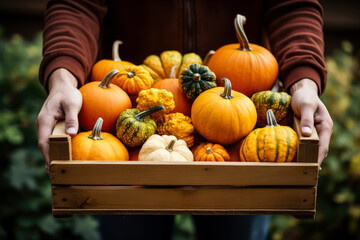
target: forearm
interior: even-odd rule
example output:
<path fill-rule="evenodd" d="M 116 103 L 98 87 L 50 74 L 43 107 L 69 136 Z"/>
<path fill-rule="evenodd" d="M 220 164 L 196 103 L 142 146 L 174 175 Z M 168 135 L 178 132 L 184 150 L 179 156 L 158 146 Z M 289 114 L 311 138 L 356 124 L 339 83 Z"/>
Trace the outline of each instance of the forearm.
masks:
<path fill-rule="evenodd" d="M 321 95 L 325 88 L 326 82 L 326 72 L 324 56 L 324 45 L 322 28 L 323 24 L 322 15 L 322 7 L 316 0 L 292 0 L 288 1 L 272 0 L 268 0 L 268 9 L 265 18 L 268 24 L 266 28 L 269 38 L 271 49 L 279 63 L 279 78 L 283 81 L 286 91 L 289 91 L 291 86 L 298 81 L 305 78 L 310 79 L 315 82 L 318 88 L 318 94 Z"/>
<path fill-rule="evenodd" d="M 39 73 L 40 81 L 48 92 L 49 88 L 49 77 L 57 68 L 65 68 L 76 77 L 79 86 L 83 84 L 89 75 L 91 68 L 96 59 L 98 46 L 97 46 L 100 33 L 100 28 L 102 20 L 106 12 L 103 1 L 49 1 L 45 16 L 45 23 L 43 37 L 43 59 L 41 63 Z"/>

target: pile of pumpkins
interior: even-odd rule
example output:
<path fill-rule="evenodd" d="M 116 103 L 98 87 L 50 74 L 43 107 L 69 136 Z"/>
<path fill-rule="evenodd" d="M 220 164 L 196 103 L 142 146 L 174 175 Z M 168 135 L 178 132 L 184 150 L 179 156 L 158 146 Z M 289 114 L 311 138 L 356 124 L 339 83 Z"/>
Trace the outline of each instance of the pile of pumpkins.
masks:
<path fill-rule="evenodd" d="M 290 126 L 292 121 L 291 98 L 286 92 L 272 92 L 268 90 L 275 84 L 278 73 L 278 64 L 272 54 L 263 47 L 253 44 L 249 44 L 243 31 L 244 16 L 238 15 L 235 19 L 236 32 L 240 43 L 226 45 L 220 48 L 203 62 L 200 56 L 194 53 L 183 54 L 174 50 L 162 52 L 159 56 L 149 55 L 140 66 L 120 59 L 118 52 L 119 41 L 113 42 L 113 60 L 104 59 L 98 62 L 92 68 L 91 81 L 80 88 L 83 99 L 83 105 L 79 115 L 79 121 L 81 132 L 72 139 L 72 155 L 74 160 L 94 160 L 105 161 L 118 160 L 161 161 L 249 161 L 290 162 L 295 158 L 298 136 Z"/>

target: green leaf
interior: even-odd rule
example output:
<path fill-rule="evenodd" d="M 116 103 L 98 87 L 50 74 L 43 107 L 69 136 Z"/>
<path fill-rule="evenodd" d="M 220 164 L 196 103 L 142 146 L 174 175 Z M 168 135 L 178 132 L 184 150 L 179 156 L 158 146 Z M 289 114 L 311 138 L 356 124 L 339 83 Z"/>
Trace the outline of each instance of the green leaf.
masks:
<path fill-rule="evenodd" d="M 78 216 L 75 218 L 74 225 L 74 233 L 78 235 L 83 236 L 85 240 L 98 240 L 100 239 L 100 235 L 98 231 L 97 232 L 98 227 L 98 223 L 93 217 L 89 216 Z"/>

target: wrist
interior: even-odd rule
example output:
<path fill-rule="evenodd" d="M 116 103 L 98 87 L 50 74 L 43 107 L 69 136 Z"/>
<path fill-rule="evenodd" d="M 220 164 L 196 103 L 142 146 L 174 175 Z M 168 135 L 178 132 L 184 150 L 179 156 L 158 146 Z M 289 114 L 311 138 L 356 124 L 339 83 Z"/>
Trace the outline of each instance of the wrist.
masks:
<path fill-rule="evenodd" d="M 77 88 L 78 84 L 78 82 L 75 76 L 65 68 L 58 68 L 50 75 L 48 84 L 49 88 L 49 92 L 50 92 L 55 89 L 60 88 L 66 87 L 66 86 L 70 87 L 74 87 Z"/>
<path fill-rule="evenodd" d="M 290 90 L 290 94 L 292 95 L 299 89 L 306 89 L 308 91 L 313 91 L 317 96 L 318 94 L 318 87 L 316 83 L 313 80 L 305 78 L 298 81 L 292 85 L 291 84 Z"/>

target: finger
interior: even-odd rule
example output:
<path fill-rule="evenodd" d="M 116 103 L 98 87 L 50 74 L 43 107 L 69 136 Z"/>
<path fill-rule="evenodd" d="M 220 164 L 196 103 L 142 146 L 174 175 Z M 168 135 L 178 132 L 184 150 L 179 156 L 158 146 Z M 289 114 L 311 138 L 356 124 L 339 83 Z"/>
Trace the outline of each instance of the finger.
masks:
<path fill-rule="evenodd" d="M 78 120 L 78 114 L 81 108 L 81 100 L 80 102 L 80 106 L 79 108 L 79 104 L 68 104 L 63 107 L 65 115 L 65 125 L 66 133 L 70 135 L 70 136 L 74 136 L 77 134 L 78 130 L 78 125 L 79 127 Z"/>
<path fill-rule="evenodd" d="M 312 104 L 303 104 L 301 107 L 300 112 L 301 116 L 300 123 L 301 131 L 302 135 L 307 136 L 311 136 L 311 135 L 313 131 L 314 121 L 314 117 L 315 109 Z"/>
<path fill-rule="evenodd" d="M 319 137 L 319 146 L 318 161 L 320 165 L 326 157 L 328 153 L 331 136 L 333 128 L 333 123 L 331 118 L 325 106 L 321 104 L 315 118 L 316 123 L 316 127 Z"/>
<path fill-rule="evenodd" d="M 44 157 L 46 166 L 48 167 L 50 163 L 49 150 L 49 138 L 56 123 L 56 119 L 53 116 L 40 113 L 36 121 L 37 130 L 38 136 L 38 145 Z"/>

